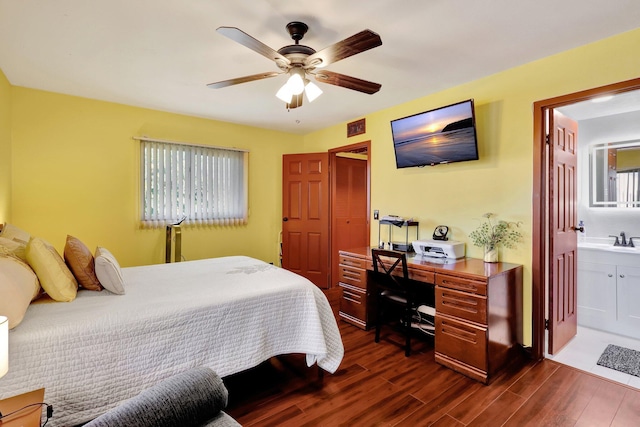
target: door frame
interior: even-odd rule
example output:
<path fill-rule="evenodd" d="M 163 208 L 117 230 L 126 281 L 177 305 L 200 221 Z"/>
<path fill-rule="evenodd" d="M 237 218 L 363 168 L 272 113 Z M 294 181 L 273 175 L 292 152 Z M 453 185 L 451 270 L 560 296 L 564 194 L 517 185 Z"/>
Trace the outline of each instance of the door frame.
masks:
<path fill-rule="evenodd" d="M 547 310 L 548 269 L 550 256 L 548 242 L 548 223 L 547 210 L 549 193 L 547 189 L 549 173 L 549 164 L 546 154 L 547 137 L 550 111 L 556 108 L 602 96 L 617 94 L 640 89 L 640 78 L 629 80 L 535 102 L 534 107 L 534 130 L 533 153 L 532 230 L 532 340 L 531 357 L 536 360 L 544 359 L 545 349 L 545 322 Z"/>
<path fill-rule="evenodd" d="M 333 231 L 332 227 L 333 221 L 333 208 L 334 198 L 332 180 L 334 179 L 336 159 L 337 153 L 348 152 L 357 153 L 366 151 L 367 155 L 366 166 L 367 195 L 366 200 L 367 208 L 367 222 L 369 229 L 369 243 L 371 239 L 371 224 L 370 217 L 371 207 L 370 203 L 371 189 L 371 140 L 368 140 L 344 146 L 336 147 L 328 150 L 329 160 L 330 187 L 329 204 L 329 264 L 330 274 L 329 278 L 330 284 L 329 290 L 333 287 L 334 279 L 331 275 L 334 260 L 333 257 Z"/>

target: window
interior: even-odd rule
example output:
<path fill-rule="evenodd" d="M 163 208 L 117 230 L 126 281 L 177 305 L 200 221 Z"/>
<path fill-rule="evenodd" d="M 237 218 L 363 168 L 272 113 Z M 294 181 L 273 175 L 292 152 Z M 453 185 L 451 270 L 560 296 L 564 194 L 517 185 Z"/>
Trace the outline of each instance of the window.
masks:
<path fill-rule="evenodd" d="M 638 202 L 640 202 L 640 169 L 634 170 L 618 171 L 616 175 L 617 185 L 617 198 L 618 206 L 629 207 L 638 206 Z"/>
<path fill-rule="evenodd" d="M 163 226 L 185 219 L 185 223 L 234 225 L 247 223 L 247 166 L 248 152 L 240 150 L 175 143 L 140 138 L 141 146 L 141 219 L 145 226 Z"/>

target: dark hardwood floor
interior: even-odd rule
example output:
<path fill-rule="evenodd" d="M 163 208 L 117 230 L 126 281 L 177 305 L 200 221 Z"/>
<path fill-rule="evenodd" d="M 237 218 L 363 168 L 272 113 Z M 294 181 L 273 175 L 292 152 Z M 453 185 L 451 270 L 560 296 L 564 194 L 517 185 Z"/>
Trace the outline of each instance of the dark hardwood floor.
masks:
<path fill-rule="evenodd" d="M 325 374 L 323 381 L 319 381 L 316 368 L 306 368 L 304 356 L 297 355 L 275 358 L 257 368 L 225 379 L 230 394 L 228 412 L 244 426 L 538 426 L 640 426 L 640 391 L 549 360 L 534 362 L 527 360 L 515 361 L 487 387 L 434 362 L 433 341 L 415 339 L 412 355 L 406 359 L 402 347 L 402 337 L 384 328 L 380 344 L 374 343 L 373 331 L 364 331 L 338 320 L 345 349 L 345 358 L 336 374 Z M 332 306 L 336 308 L 337 301 L 334 295 L 329 295 Z"/>

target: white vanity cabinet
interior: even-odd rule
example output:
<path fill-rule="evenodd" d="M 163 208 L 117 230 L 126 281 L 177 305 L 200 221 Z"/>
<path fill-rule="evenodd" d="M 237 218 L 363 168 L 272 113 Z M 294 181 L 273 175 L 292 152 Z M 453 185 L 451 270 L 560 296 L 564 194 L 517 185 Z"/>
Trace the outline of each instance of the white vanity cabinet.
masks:
<path fill-rule="evenodd" d="M 578 293 L 577 292 L 578 315 L 578 322 L 580 325 L 602 330 L 610 330 L 616 326 L 617 316 L 617 291 L 616 266 L 606 264 L 578 261 L 577 281 Z"/>
<path fill-rule="evenodd" d="M 578 246 L 578 292 L 577 298 L 578 304 L 578 324 L 593 328 L 640 339 L 640 266 L 640 252 L 583 247 Z"/>
<path fill-rule="evenodd" d="M 617 266 L 617 319 L 622 329 L 618 333 L 640 339 L 640 267 L 621 266 Z"/>

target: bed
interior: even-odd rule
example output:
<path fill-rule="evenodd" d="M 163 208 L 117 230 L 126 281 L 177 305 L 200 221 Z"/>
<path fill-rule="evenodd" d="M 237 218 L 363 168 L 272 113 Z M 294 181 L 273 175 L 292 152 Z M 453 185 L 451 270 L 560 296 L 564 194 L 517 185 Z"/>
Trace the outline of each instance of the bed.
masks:
<path fill-rule="evenodd" d="M 46 402 L 54 406 L 54 415 L 48 425 L 69 426 L 86 422 L 163 379 L 196 366 L 208 366 L 223 377 L 249 369 L 276 355 L 299 353 L 305 354 L 308 366 L 315 364 L 331 373 L 336 371 L 343 357 L 343 346 L 334 315 L 324 294 L 308 280 L 296 274 L 249 257 L 235 256 L 169 264 L 123 268 L 122 273 L 126 287 L 125 295 L 115 295 L 106 291 L 99 292 L 81 291 L 73 302 L 40 303 L 30 305 L 21 324 L 10 332 L 10 364 L 8 374 L 0 380 L 0 399 L 44 387 Z"/>

